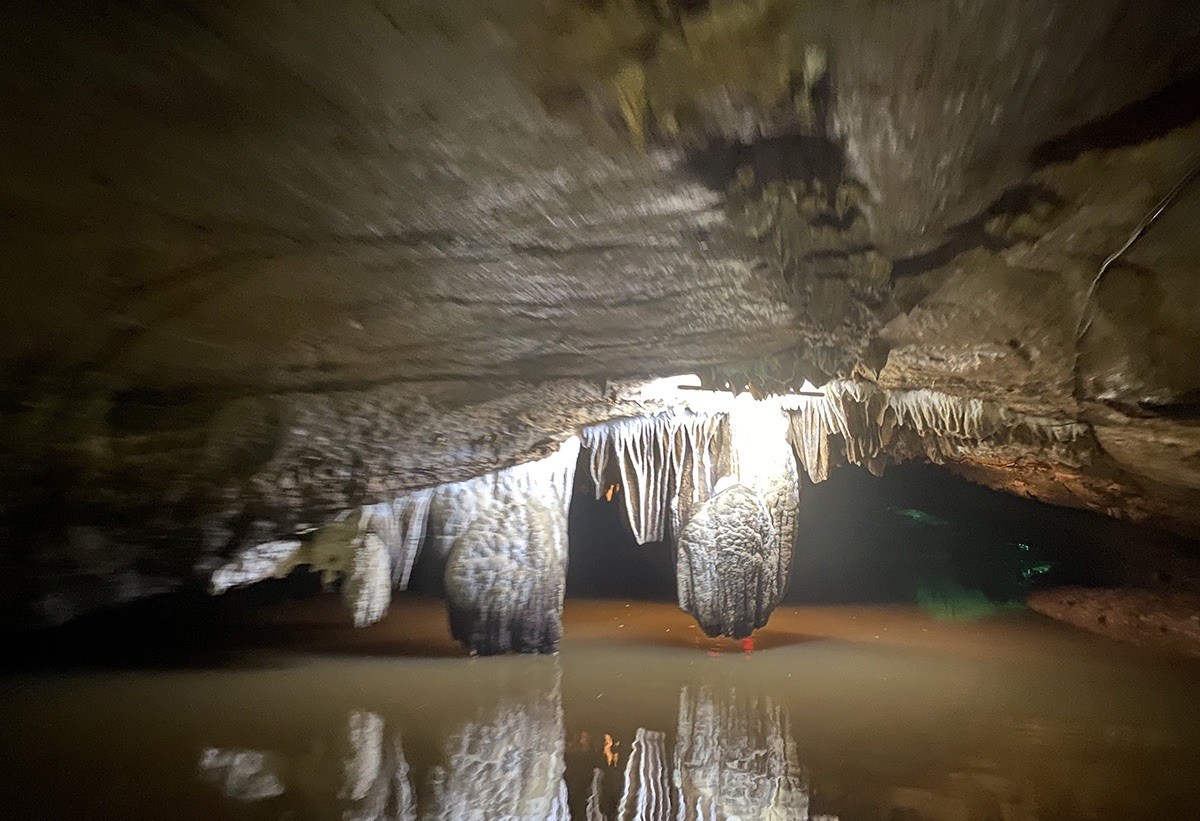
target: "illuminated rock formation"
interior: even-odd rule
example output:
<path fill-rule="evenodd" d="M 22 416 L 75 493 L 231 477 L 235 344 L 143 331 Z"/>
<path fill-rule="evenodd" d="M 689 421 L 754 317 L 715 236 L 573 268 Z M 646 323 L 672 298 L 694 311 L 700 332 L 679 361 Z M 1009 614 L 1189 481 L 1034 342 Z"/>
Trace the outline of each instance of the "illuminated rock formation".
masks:
<path fill-rule="evenodd" d="M 1033 451 L 1042 459 L 1077 469 L 1084 464 L 1090 444 L 1087 427 L 1070 419 L 1050 418 L 1015 412 L 997 403 L 948 395 L 929 390 L 887 391 L 859 379 L 829 382 L 822 397 L 799 396 L 791 413 L 788 437 L 799 459 L 813 481 L 824 481 L 832 468 L 845 463 L 862 465 L 878 475 L 888 463 L 921 457 L 937 463 L 957 461 L 1016 460 Z"/>
<path fill-rule="evenodd" d="M 778 561 L 777 532 L 760 496 L 744 485 L 734 484 L 704 504 L 685 528 L 678 541 L 676 565 L 677 586 L 680 606 L 694 617 L 708 636 L 746 637 L 765 623 L 778 596 L 776 568 Z"/>
<path fill-rule="evenodd" d="M 583 441 L 590 450 L 589 465 L 597 496 L 614 481 L 622 483 L 628 520 L 639 542 L 661 540 L 669 534 L 676 547 L 677 588 L 681 607 L 696 617 L 707 634 L 743 637 L 764 624 L 783 594 L 789 574 L 799 500 L 799 479 L 794 459 L 786 443 L 787 423 L 778 400 L 758 402 L 746 394 L 736 400 L 727 394 L 724 410 L 701 413 L 682 411 L 624 420 L 587 429 Z"/>
<path fill-rule="evenodd" d="M 445 592 L 454 635 L 472 651 L 487 654 L 509 652 L 553 652 L 561 636 L 561 615 L 567 557 L 567 518 L 580 440 L 572 438 L 550 457 L 438 489 L 431 511 L 431 562 L 444 565 Z"/>
<path fill-rule="evenodd" d="M 472 651 L 487 654 L 509 652 L 552 652 L 561 636 L 561 614 L 567 556 L 567 517 L 580 439 L 572 436 L 550 456 L 461 482 L 418 491 L 390 502 L 343 514 L 308 537 L 251 546 L 235 555 L 212 574 L 209 590 L 216 593 L 271 577 L 283 577 L 299 565 L 321 572 L 328 583 L 343 577 L 342 593 L 357 627 L 374 623 L 385 615 L 392 591 L 407 588 L 417 554 L 428 533 L 429 564 L 442 574 L 454 635 Z"/>
<path fill-rule="evenodd" d="M 638 543 L 661 541 L 666 537 L 668 519 L 677 534 L 690 516 L 691 510 L 711 497 L 716 481 L 727 469 L 728 457 L 725 414 L 700 414 L 687 411 L 673 411 L 656 415 L 623 419 L 587 428 L 582 440 L 589 451 L 589 465 L 598 498 L 613 482 L 621 483 L 628 520 Z"/>

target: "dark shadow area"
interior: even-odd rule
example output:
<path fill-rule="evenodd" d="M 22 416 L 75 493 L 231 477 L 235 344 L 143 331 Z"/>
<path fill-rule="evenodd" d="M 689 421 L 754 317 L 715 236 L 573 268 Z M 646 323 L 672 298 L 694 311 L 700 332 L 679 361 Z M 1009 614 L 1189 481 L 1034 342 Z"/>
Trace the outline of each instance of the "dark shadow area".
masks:
<path fill-rule="evenodd" d="M 836 469 L 825 483 L 805 482 L 801 497 L 800 527 L 786 603 L 918 603 L 935 614 L 958 619 L 981 615 L 1006 602 L 1020 602 L 1032 590 L 1049 586 L 1148 586 L 1171 581 L 1175 558 L 1186 564 L 1200 555 L 1200 544 L 1151 528 L 1082 511 L 1052 506 L 975 485 L 936 465 L 914 463 L 891 467 L 882 478 L 856 467 Z"/>
<path fill-rule="evenodd" d="M 84 615 L 65 624 L 44 629 L 23 631 L 5 636 L 6 651 L 0 664 L 0 672 L 67 670 L 211 669 L 230 666 L 238 652 L 254 646 L 265 635 L 246 632 L 247 623 L 260 611 L 293 600 L 311 597 L 322 589 L 317 575 L 298 571 L 285 579 L 266 581 L 214 597 L 201 589 L 189 589 L 160 595 Z"/>
<path fill-rule="evenodd" d="M 1180 78 L 1152 95 L 1129 104 L 1108 115 L 1091 121 L 1037 147 L 1029 159 L 1035 168 L 1072 160 L 1089 150 L 1109 150 L 1135 145 L 1164 136 L 1171 131 L 1191 124 L 1200 118 L 1200 70 Z"/>
<path fill-rule="evenodd" d="M 619 490 L 612 495 L 611 502 L 603 498 L 598 500 L 589 494 L 576 494 L 572 500 L 568 529 L 570 541 L 566 591 L 568 597 L 621 598 L 640 600 L 675 600 L 676 592 L 673 550 L 668 542 L 656 542 L 638 545 L 626 520 L 623 496 Z"/>

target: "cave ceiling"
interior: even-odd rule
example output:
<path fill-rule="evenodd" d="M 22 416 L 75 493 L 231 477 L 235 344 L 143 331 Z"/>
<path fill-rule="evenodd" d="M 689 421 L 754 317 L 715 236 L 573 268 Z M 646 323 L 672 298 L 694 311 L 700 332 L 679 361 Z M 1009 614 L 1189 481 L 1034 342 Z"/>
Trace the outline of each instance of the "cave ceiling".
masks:
<path fill-rule="evenodd" d="M 373 2 L 18 3 L 0 30 L 0 194 L 6 202 L 0 245 L 7 263 L 3 320 L 6 564 L 85 560 L 167 579 L 248 539 L 277 539 L 334 512 L 545 457 L 584 426 L 642 411 L 622 385 L 682 372 L 760 395 L 855 378 L 888 392 L 924 391 L 986 404 L 991 417 L 1079 427 L 1069 460 L 1034 439 L 987 451 L 956 450 L 951 466 L 975 480 L 1039 498 L 1190 529 L 1200 497 L 1200 286 L 1194 272 L 1200 259 L 1200 6 L 1189 0 L 1000 0 L 984 3 L 901 0 L 380 0 Z"/>

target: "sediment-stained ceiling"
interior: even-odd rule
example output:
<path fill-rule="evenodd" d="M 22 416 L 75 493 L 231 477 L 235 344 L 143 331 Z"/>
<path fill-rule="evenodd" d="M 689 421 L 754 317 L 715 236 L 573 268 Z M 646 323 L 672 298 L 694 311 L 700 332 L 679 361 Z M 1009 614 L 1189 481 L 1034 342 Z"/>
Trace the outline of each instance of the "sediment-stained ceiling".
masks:
<path fill-rule="evenodd" d="M 290 539 L 357 509 L 546 457 L 589 424 L 665 410 L 634 397 L 639 379 L 696 372 L 706 385 L 771 394 L 835 380 L 841 443 L 894 449 L 847 460 L 937 457 L 974 479 L 1011 491 L 1182 528 L 1195 525 L 1200 495 L 1200 333 L 1197 329 L 1200 198 L 1200 8 L 1191 2 L 780 0 L 557 0 L 53 4 L 19 0 L 0 29 L 0 193 L 7 203 L 0 241 L 9 270 L 0 315 L 4 324 L 4 601 L 53 619 L 209 574 L 246 546 Z"/>

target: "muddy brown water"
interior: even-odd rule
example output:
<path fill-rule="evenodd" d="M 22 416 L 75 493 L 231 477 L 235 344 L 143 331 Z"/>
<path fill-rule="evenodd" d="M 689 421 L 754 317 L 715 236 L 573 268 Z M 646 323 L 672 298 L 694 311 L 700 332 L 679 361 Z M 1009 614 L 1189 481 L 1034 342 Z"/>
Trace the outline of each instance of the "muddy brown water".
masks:
<path fill-rule="evenodd" d="M 968 624 L 936 622 L 914 609 L 898 607 L 780 608 L 748 653 L 737 643 L 709 641 L 671 604 L 616 601 L 568 601 L 561 654 L 551 657 L 466 658 L 449 639 L 440 603 L 418 597 L 400 598 L 383 624 L 355 632 L 329 597 L 264 609 L 239 624 L 220 663 L 181 668 L 9 673 L 0 684 L 4 789 L 0 791 L 0 817 L 12 819 L 421 819 L 564 818 L 587 819 L 961 819 L 1200 819 L 1200 664 L 1087 636 L 1028 612 L 1010 612 Z"/>

